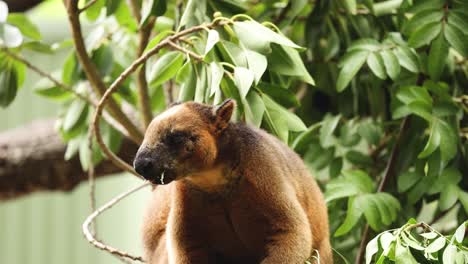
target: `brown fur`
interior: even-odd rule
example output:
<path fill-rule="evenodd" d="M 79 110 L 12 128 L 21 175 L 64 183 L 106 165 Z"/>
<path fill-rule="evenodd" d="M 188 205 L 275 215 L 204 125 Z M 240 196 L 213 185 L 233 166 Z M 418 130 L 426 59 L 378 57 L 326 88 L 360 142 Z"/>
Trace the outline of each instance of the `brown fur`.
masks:
<path fill-rule="evenodd" d="M 143 227 L 143 234 L 146 258 L 150 264 L 178 263 L 302 263 L 318 249 L 321 263 L 333 263 L 329 239 L 327 211 L 320 189 L 298 155 L 277 139 L 263 131 L 240 124 L 229 123 L 234 105 L 234 101 L 228 101 L 218 108 L 192 103 L 181 104 L 169 109 L 172 113 L 155 118 L 146 132 L 145 139 L 135 160 L 152 157 L 155 167 L 174 174 L 174 182 L 168 185 L 159 185 L 154 189 Z M 177 130 L 190 131 L 191 135 L 196 135 L 196 141 L 187 140 L 171 154 L 157 149 L 163 142 L 163 134 Z M 150 156 L 152 151 L 169 155 L 170 159 Z M 147 170 L 149 180 L 159 176 Z M 169 159 L 162 166 L 159 159 Z"/>

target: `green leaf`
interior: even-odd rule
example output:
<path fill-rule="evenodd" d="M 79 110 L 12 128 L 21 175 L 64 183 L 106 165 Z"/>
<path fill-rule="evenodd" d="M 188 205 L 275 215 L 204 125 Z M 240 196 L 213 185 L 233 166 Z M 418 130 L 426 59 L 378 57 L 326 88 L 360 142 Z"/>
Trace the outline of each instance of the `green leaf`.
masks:
<path fill-rule="evenodd" d="M 440 146 L 441 138 L 440 132 L 439 132 L 437 123 L 433 122 L 431 126 L 431 128 L 429 138 L 426 144 L 426 145 L 421 153 L 419 153 L 418 158 L 423 158 L 427 157 L 431 154 Z"/>
<path fill-rule="evenodd" d="M 79 78 L 80 72 L 80 70 L 75 53 L 70 53 L 70 54 L 65 61 L 62 72 L 62 80 L 65 84 L 70 85 L 74 84 Z"/>
<path fill-rule="evenodd" d="M 443 256 L 442 259 L 443 262 L 441 263 L 455 263 L 455 258 L 457 252 L 457 248 L 455 245 L 449 244 L 445 249 L 442 256 Z"/>
<path fill-rule="evenodd" d="M 440 135 L 440 143 L 441 157 L 442 161 L 448 161 L 450 160 L 456 155 L 457 151 L 457 142 L 458 144 L 457 135 L 454 129 L 447 123 L 440 119 L 436 119 L 438 120 L 437 124 Z"/>
<path fill-rule="evenodd" d="M 382 226 L 379 210 L 375 199 L 370 198 L 373 196 L 368 194 L 369 195 L 362 196 L 367 198 L 367 202 L 363 205 L 365 207 L 364 211 L 364 215 L 369 225 L 374 231 L 378 231 Z"/>
<path fill-rule="evenodd" d="M 270 96 L 273 100 L 277 102 L 281 105 L 287 108 L 300 106 L 300 104 L 296 97 L 295 93 L 293 91 L 289 90 L 277 85 L 265 82 L 260 82 L 257 87 L 263 92 Z"/>
<path fill-rule="evenodd" d="M 329 167 L 329 172 L 330 178 L 334 178 L 341 174 L 341 172 L 343 165 L 343 159 L 341 158 L 335 158 L 331 163 Z"/>
<path fill-rule="evenodd" d="M 222 55 L 224 61 L 231 63 L 237 66 L 245 67 L 249 67 L 248 66 L 245 49 L 243 49 L 239 46 L 238 45 L 228 41 L 222 40 L 221 40 L 216 46 Z"/>
<path fill-rule="evenodd" d="M 0 24 L 0 47 L 4 46 L 8 48 L 15 48 L 21 45 L 23 41 L 23 37 L 20 31 L 17 27 L 6 24 Z"/>
<path fill-rule="evenodd" d="M 268 64 L 270 70 L 278 73 L 284 75 L 291 76 L 295 76 L 308 83 L 314 85 L 314 81 L 308 72 L 297 50 L 290 47 L 281 46 L 274 44 L 271 45 L 272 51 L 268 56 Z"/>
<path fill-rule="evenodd" d="M 266 109 L 264 116 L 266 122 L 270 128 L 271 131 L 276 135 L 284 142 L 288 142 L 288 135 L 289 135 L 287 122 L 282 114 L 280 109 L 276 103 L 270 99 L 269 100 L 268 96 L 263 95 L 262 98 L 264 102 Z"/>
<path fill-rule="evenodd" d="M 205 55 L 218 43 L 220 39 L 219 34 L 216 30 L 209 30 L 206 44 L 204 54 Z"/>
<path fill-rule="evenodd" d="M 50 45 L 36 41 L 28 41 L 30 42 L 26 42 L 21 46 L 25 49 L 27 49 L 38 52 L 51 54 L 53 51 Z"/>
<path fill-rule="evenodd" d="M 62 129 L 66 132 L 70 131 L 85 122 L 88 112 L 88 108 L 86 102 L 85 102 L 81 100 L 74 100 L 68 109 L 63 119 Z"/>
<path fill-rule="evenodd" d="M 352 42 L 350 46 L 347 49 L 347 53 L 351 52 L 352 51 L 365 51 L 374 52 L 379 50 L 381 45 L 377 40 L 370 38 L 363 38 Z"/>
<path fill-rule="evenodd" d="M 328 147 L 332 145 L 333 145 L 333 133 L 337 126 L 341 117 L 340 115 L 335 116 L 327 115 L 324 119 L 322 125 L 320 129 L 320 137 L 319 135 L 320 142 L 323 147 Z"/>
<path fill-rule="evenodd" d="M 413 186 L 423 177 L 423 174 L 416 172 L 410 172 L 408 171 L 403 173 L 399 174 L 397 183 L 398 187 L 398 191 L 399 193 L 403 193 L 410 189 Z"/>
<path fill-rule="evenodd" d="M 445 41 L 443 34 L 439 34 L 439 35 L 432 43 L 429 54 L 428 59 L 427 65 L 429 74 L 432 80 L 437 81 L 439 80 L 444 68 L 448 55 L 449 47 Z"/>
<path fill-rule="evenodd" d="M 382 127 L 374 123 L 373 122 L 373 121 L 369 119 L 365 121 L 364 121 L 359 124 L 358 131 L 359 135 L 367 141 L 369 145 L 373 145 L 376 146 L 378 145 L 383 133 L 382 128 Z"/>
<path fill-rule="evenodd" d="M 358 151 L 353 150 L 349 150 L 345 155 L 346 159 L 352 163 L 358 166 L 372 166 L 373 163 L 372 158 Z"/>
<path fill-rule="evenodd" d="M 112 48 L 105 44 L 103 44 L 98 48 L 92 51 L 92 55 L 91 59 L 98 69 L 101 76 L 109 76 L 112 72 L 114 65 L 114 60 Z"/>
<path fill-rule="evenodd" d="M 448 184 L 442 191 L 440 197 L 439 203 L 439 207 L 441 211 L 444 211 L 450 208 L 455 204 L 458 199 L 458 195 L 459 189 L 457 185 L 453 184 Z"/>
<path fill-rule="evenodd" d="M 466 228 L 466 226 L 468 223 L 467 221 L 465 221 L 457 228 L 454 234 L 455 241 L 459 242 L 457 243 L 462 243 L 465 236 Z"/>
<path fill-rule="evenodd" d="M 29 19 L 29 18 L 22 14 L 9 14 L 7 22 L 10 24 L 15 26 L 20 30 L 23 35 L 30 38 L 35 40 L 39 40 L 41 39 L 41 35 L 38 29 Z"/>
<path fill-rule="evenodd" d="M 10 104 L 14 99 L 16 96 L 18 88 L 18 77 L 17 73 L 15 69 L 10 67 L 8 67 L 2 71 L 0 71 L 0 107 L 4 108 L 10 105 Z"/>
<path fill-rule="evenodd" d="M 468 57 L 468 37 L 460 30 L 456 27 L 450 24 L 446 24 L 444 32 L 445 36 L 446 39 L 454 49 L 458 51 L 462 56 L 467 57 Z"/>
<path fill-rule="evenodd" d="M 379 251 L 378 242 L 380 235 L 378 235 L 369 242 L 366 246 L 366 254 L 365 256 L 366 264 L 370 264 L 372 260 L 372 256 L 378 252 Z"/>
<path fill-rule="evenodd" d="M 97 0 L 96 2 L 86 9 L 85 13 L 87 18 L 92 21 L 96 20 L 99 16 L 101 13 L 102 8 L 105 6 L 105 0 Z M 85 3 L 86 4 L 93 0 L 86 0 Z"/>
<path fill-rule="evenodd" d="M 76 137 L 67 142 L 67 146 L 66 151 L 64 157 L 64 159 L 68 161 L 69 160 L 74 157 L 74 156 L 78 151 L 80 147 L 80 142 L 81 144 L 82 137 Z"/>
<path fill-rule="evenodd" d="M 397 57 L 392 51 L 388 50 L 384 50 L 379 53 L 382 57 L 386 71 L 388 75 L 392 80 L 396 80 L 400 73 L 400 65 Z"/>
<path fill-rule="evenodd" d="M 172 34 L 174 32 L 171 30 L 166 30 L 164 31 L 163 31 L 158 34 L 153 38 L 149 42 L 146 48 L 145 47 L 145 52 L 149 51 L 150 50 L 155 47 L 155 46 L 161 42 L 161 40 Z"/>
<path fill-rule="evenodd" d="M 347 12 L 354 15 L 357 11 L 357 5 L 356 0 L 345 0 L 342 2 Z"/>
<path fill-rule="evenodd" d="M 5 2 L 1 1 L 0 2 L 0 23 L 3 23 L 7 21 L 8 13 L 9 13 L 8 6 Z"/>
<path fill-rule="evenodd" d="M 261 97 L 262 96 L 259 96 L 257 92 L 251 91 L 253 92 L 248 93 L 247 97 L 243 100 L 243 106 L 247 123 L 252 125 L 256 127 L 260 127 L 265 109 L 265 105 Z"/>
<path fill-rule="evenodd" d="M 418 48 L 424 45 L 428 44 L 440 33 L 441 29 L 441 22 L 433 22 L 428 24 L 427 24 L 416 30 L 411 36 L 408 41 L 408 45 L 414 48 Z"/>
<path fill-rule="evenodd" d="M 436 252 L 440 250 L 444 247 L 446 242 L 446 238 L 444 237 L 439 237 L 430 244 L 426 247 L 425 252 L 428 253 L 432 253 Z"/>
<path fill-rule="evenodd" d="M 414 258 L 411 253 L 408 247 L 404 247 L 398 240 L 396 245 L 395 252 L 395 263 L 398 264 L 418 264 L 418 263 Z"/>
<path fill-rule="evenodd" d="M 252 86 L 255 77 L 253 72 L 246 68 L 242 67 L 235 67 L 234 72 L 234 81 L 239 90 L 239 92 L 242 98 L 245 98 L 247 94 Z"/>
<path fill-rule="evenodd" d="M 206 94 L 207 84 L 207 71 L 206 66 L 202 64 L 196 69 L 200 69 L 196 72 L 197 78 L 197 79 L 195 91 L 194 101 L 198 103 L 203 103 Z"/>
<path fill-rule="evenodd" d="M 220 88 L 221 81 L 223 77 L 224 73 L 224 69 L 222 65 L 216 62 L 211 62 L 209 66 L 210 70 L 210 96 L 213 96 Z"/>
<path fill-rule="evenodd" d="M 382 58 L 379 53 L 373 52 L 371 52 L 367 58 L 367 64 L 371 70 L 377 77 L 381 79 L 385 79 L 387 78 L 384 66 L 384 62 Z"/>
<path fill-rule="evenodd" d="M 254 74 L 255 78 L 255 82 L 257 85 L 260 81 L 262 76 L 266 70 L 268 65 L 267 58 L 263 55 L 259 53 L 250 50 L 246 50 L 245 53 L 246 53 L 246 57 L 249 70 L 251 70 Z"/>
<path fill-rule="evenodd" d="M 439 22 L 440 22 L 443 17 L 444 14 L 441 9 L 437 8 L 432 8 L 417 13 L 403 26 L 402 31 L 407 35 L 409 35 L 418 29 L 430 23 Z"/>
<path fill-rule="evenodd" d="M 348 233 L 357 223 L 363 213 L 363 209 L 360 205 L 362 202 L 362 197 L 358 197 L 354 198 L 350 198 L 348 201 L 348 207 L 346 217 L 344 221 L 338 228 L 335 232 L 334 236 L 337 237 L 341 236 Z"/>
<path fill-rule="evenodd" d="M 165 54 L 161 56 L 151 68 L 147 74 L 147 78 L 151 86 L 157 86 L 167 81 L 176 75 L 176 74 L 181 67 L 184 61 L 184 55 L 176 51 L 172 51 Z"/>
<path fill-rule="evenodd" d="M 70 97 L 71 93 L 63 89 L 56 86 L 53 82 L 46 78 L 43 78 L 40 80 L 35 84 L 33 89 L 35 93 L 36 93 L 42 96 L 53 99 L 65 99 Z"/>
<path fill-rule="evenodd" d="M 275 43 L 280 45 L 298 49 L 302 48 L 284 36 L 275 32 L 259 23 L 255 21 L 236 21 L 233 26 L 238 38 L 245 46 L 247 48 L 254 51 L 265 54 L 270 53 L 270 43 Z"/>
<path fill-rule="evenodd" d="M 398 59 L 401 66 L 410 71 L 414 73 L 418 73 L 419 72 L 418 59 L 417 55 L 414 51 L 407 47 L 402 46 L 398 46 L 395 50 L 393 50 L 394 53 Z"/>
<path fill-rule="evenodd" d="M 409 104 L 416 101 L 420 101 L 429 106 L 430 108 L 432 105 L 432 98 L 428 92 L 425 87 L 417 86 L 402 86 L 397 92 L 396 96 L 399 100 L 405 104 Z"/>
<path fill-rule="evenodd" d="M 304 156 L 304 160 L 306 165 L 308 166 L 311 171 L 312 172 L 321 170 L 328 166 L 333 159 L 334 155 L 334 148 L 322 148 L 318 142 L 314 142 L 314 144 L 311 144 L 308 149 Z M 341 192 L 334 192 L 335 194 L 339 194 Z"/>
<path fill-rule="evenodd" d="M 468 35 L 468 16 L 458 12 L 449 12 L 448 15 L 448 23 L 456 27 L 466 35 Z"/>
<path fill-rule="evenodd" d="M 350 81 L 351 81 L 362 66 L 367 59 L 369 52 L 365 51 L 353 51 L 353 52 L 347 63 L 343 66 L 339 74 L 337 82 L 337 90 L 340 92 L 344 90 L 348 85 Z"/>
<path fill-rule="evenodd" d="M 165 13 L 167 8 L 166 4 L 166 0 L 144 0 L 142 5 L 141 12 L 141 18 L 140 25 L 146 25 L 148 21 L 148 20 L 151 16 L 155 16 L 156 17 L 161 16 Z"/>
<path fill-rule="evenodd" d="M 189 0 L 186 5 L 185 10 L 180 20 L 179 27 L 180 28 L 185 26 L 186 27 L 190 27 L 201 24 L 205 20 L 206 14 L 206 7 L 207 5 L 206 0 Z"/>

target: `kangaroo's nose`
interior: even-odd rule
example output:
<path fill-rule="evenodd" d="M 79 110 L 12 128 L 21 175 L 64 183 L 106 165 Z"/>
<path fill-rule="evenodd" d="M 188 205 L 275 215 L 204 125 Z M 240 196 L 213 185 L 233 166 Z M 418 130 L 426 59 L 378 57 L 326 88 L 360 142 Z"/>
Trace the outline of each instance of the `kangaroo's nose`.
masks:
<path fill-rule="evenodd" d="M 153 161 L 149 158 L 143 157 L 141 158 L 137 158 L 134 162 L 134 167 L 137 173 L 138 173 L 144 177 L 146 180 L 151 173 L 151 171 L 153 167 Z"/>

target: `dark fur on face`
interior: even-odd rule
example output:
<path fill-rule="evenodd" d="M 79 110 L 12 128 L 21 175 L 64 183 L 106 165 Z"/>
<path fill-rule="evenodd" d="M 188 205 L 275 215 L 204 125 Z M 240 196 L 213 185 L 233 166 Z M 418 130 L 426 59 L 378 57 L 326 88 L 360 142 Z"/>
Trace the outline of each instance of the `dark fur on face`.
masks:
<path fill-rule="evenodd" d="M 173 105 L 154 119 L 149 126 L 145 134 L 145 139 L 137 153 L 134 163 L 135 170 L 145 178 L 156 184 L 167 184 L 172 181 L 211 167 L 214 165 L 218 156 L 218 138 L 228 126 L 236 103 L 232 100 L 228 99 L 220 105 L 215 107 L 208 105 L 190 102 L 181 104 Z"/>

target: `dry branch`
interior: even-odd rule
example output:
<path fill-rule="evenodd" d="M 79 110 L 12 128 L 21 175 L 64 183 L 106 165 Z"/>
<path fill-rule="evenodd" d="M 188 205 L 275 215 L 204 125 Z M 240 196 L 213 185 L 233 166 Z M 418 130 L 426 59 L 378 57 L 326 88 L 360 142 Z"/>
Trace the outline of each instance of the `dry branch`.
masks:
<path fill-rule="evenodd" d="M 128 258 L 137 261 L 144 262 L 143 258 L 138 256 L 134 256 L 126 252 L 117 249 L 111 246 L 105 244 L 95 238 L 90 230 L 89 230 L 92 223 L 94 222 L 95 218 L 105 211 L 109 209 L 114 205 L 126 197 L 139 190 L 151 184 L 148 182 L 144 182 L 144 183 L 125 192 L 117 196 L 99 208 L 90 215 L 87 218 L 84 222 L 82 226 L 82 230 L 87 240 L 96 247 L 102 250 L 107 251 L 116 256 L 124 258 Z"/>
<path fill-rule="evenodd" d="M 63 142 L 60 136 L 54 129 L 55 120 L 45 120 L 41 121 L 36 121 L 26 126 L 0 133 L 0 200 L 15 198 L 38 191 L 70 191 L 81 182 L 87 180 L 87 173 L 82 170 L 80 163 L 79 158 L 75 157 L 68 161 L 64 161 L 64 155 L 66 150 L 66 146 Z M 137 150 L 137 146 L 130 139 L 124 139 L 118 156 L 127 162 L 131 162 Z M 95 168 L 95 173 L 96 177 L 101 177 L 122 171 L 111 163 L 113 162 L 105 160 Z"/>

